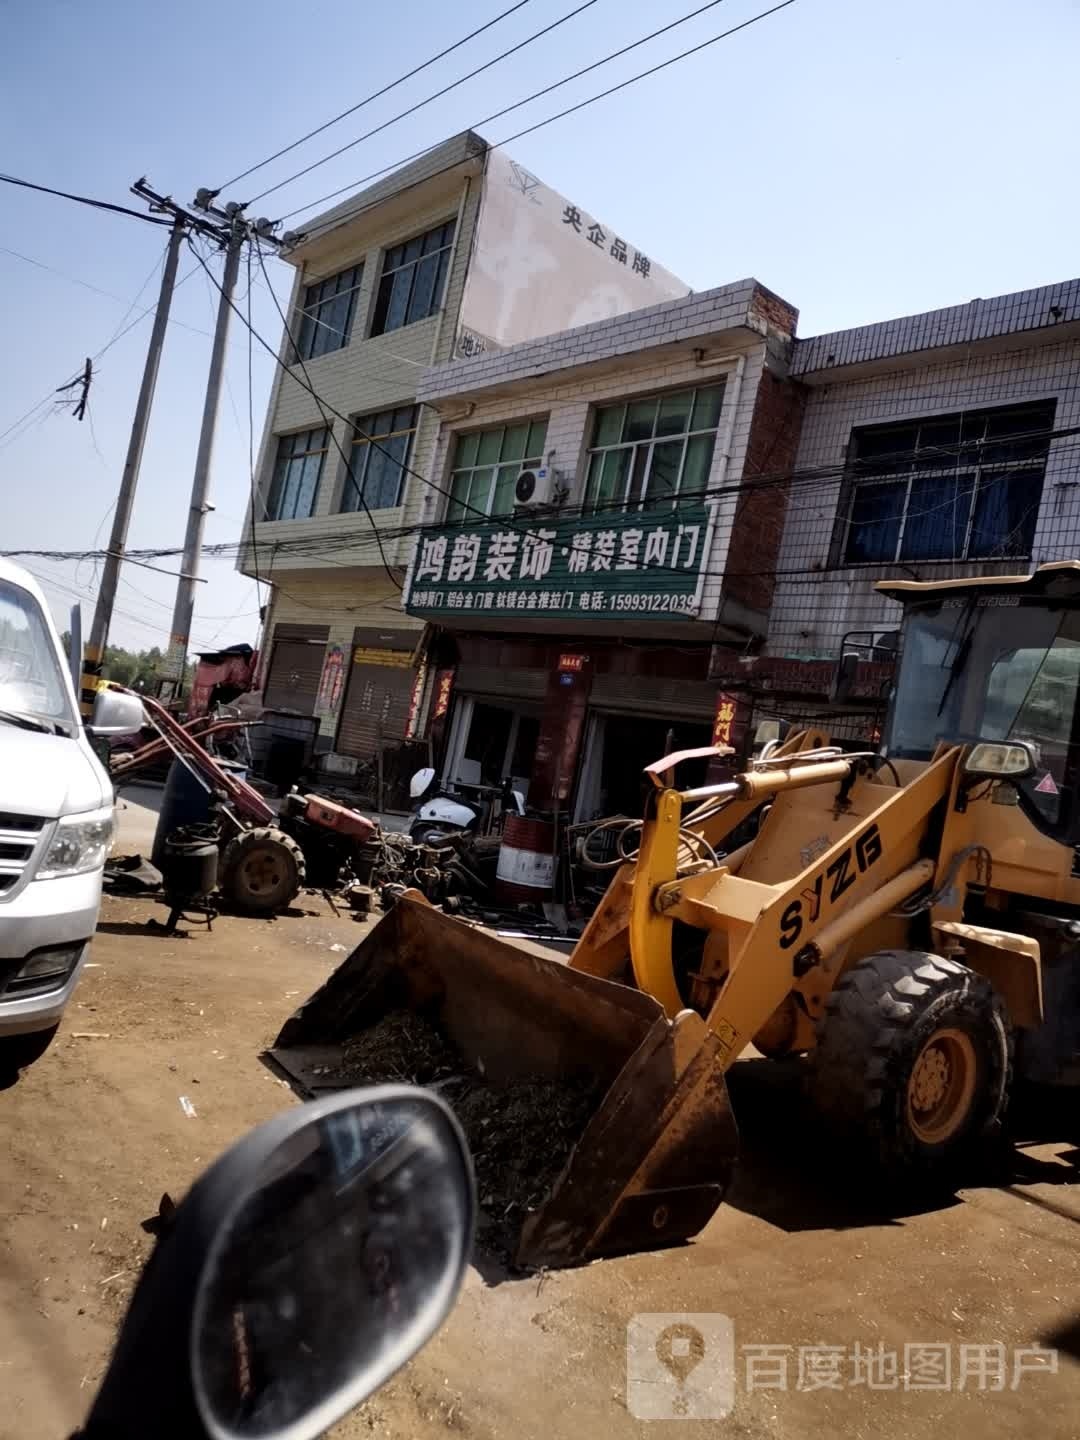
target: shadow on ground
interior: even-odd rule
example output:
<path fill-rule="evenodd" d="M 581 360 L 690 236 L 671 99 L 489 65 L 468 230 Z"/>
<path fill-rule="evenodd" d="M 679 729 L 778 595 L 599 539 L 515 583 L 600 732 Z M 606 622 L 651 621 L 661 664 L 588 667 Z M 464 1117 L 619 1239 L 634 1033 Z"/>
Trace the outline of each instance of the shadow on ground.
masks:
<path fill-rule="evenodd" d="M 967 1172 L 959 1175 L 957 1189 L 907 1193 L 895 1187 L 884 1194 L 864 1168 L 830 1142 L 803 1091 L 802 1062 L 760 1060 L 741 1061 L 729 1074 L 729 1091 L 740 1134 L 740 1154 L 726 1203 L 790 1232 L 899 1224 L 912 1216 L 964 1203 L 956 1190 L 989 1187 L 1010 1191 L 1037 1184 L 1061 1185 L 1080 1182 L 1080 1119 L 1073 1092 L 1022 1086 L 1017 1092 L 1005 1137 L 988 1147 Z M 1024 1199 L 1080 1223 L 1080 1201 L 1071 1207 L 1024 1189 Z M 1029 1154 L 1027 1147 L 1061 1145 L 1052 1159 Z"/>

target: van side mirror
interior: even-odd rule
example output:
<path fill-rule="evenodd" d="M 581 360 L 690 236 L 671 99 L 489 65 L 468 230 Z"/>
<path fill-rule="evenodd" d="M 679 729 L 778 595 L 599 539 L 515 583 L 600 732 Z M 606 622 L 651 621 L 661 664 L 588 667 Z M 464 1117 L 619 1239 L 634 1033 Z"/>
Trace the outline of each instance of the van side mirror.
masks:
<path fill-rule="evenodd" d="M 147 723 L 145 712 L 141 701 L 137 696 L 119 691 L 107 689 L 98 689 L 88 729 L 96 736 L 119 736 L 137 734 Z"/>

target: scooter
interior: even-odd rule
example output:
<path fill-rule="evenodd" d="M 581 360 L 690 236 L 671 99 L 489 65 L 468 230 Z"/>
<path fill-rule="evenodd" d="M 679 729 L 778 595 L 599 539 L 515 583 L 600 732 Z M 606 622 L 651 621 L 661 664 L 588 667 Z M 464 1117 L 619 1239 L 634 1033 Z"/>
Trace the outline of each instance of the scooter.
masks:
<path fill-rule="evenodd" d="M 471 1250 L 476 1204 L 471 1161 L 463 1134 L 448 1107 L 434 1094 L 402 1085 L 343 1093 L 278 1115 L 245 1137 L 202 1175 L 161 1233 L 131 1300 L 112 1358 L 79 1440 L 313 1440 L 374 1392 L 438 1331 L 458 1298 Z"/>
<path fill-rule="evenodd" d="M 426 767 L 412 775 L 409 788 L 416 817 L 410 826 L 409 837 L 420 844 L 439 844 L 446 836 L 483 829 L 490 808 L 487 802 L 471 800 L 439 785 L 434 768 Z M 503 784 L 501 801 L 502 813 L 525 814 L 524 798 L 520 791 L 513 790 L 508 777 Z"/>

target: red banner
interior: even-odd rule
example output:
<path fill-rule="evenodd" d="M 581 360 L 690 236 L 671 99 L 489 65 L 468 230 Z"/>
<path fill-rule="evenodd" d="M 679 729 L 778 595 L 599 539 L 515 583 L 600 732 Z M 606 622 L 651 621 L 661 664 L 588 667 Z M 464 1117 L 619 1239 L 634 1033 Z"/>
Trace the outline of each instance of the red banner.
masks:
<path fill-rule="evenodd" d="M 432 721 L 436 722 L 444 719 L 448 712 L 453 689 L 454 669 L 441 669 L 436 672 L 434 690 L 434 703 L 432 713 Z"/>

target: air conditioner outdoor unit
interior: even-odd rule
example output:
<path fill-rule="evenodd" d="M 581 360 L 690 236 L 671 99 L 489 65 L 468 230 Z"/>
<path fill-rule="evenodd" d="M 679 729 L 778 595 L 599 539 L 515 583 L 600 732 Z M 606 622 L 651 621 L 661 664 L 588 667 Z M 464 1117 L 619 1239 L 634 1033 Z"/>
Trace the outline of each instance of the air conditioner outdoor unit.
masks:
<path fill-rule="evenodd" d="M 515 502 L 517 507 L 523 509 L 535 509 L 549 507 L 556 503 L 556 492 L 557 488 L 554 475 L 547 465 L 523 469 L 518 476 L 515 487 Z"/>

